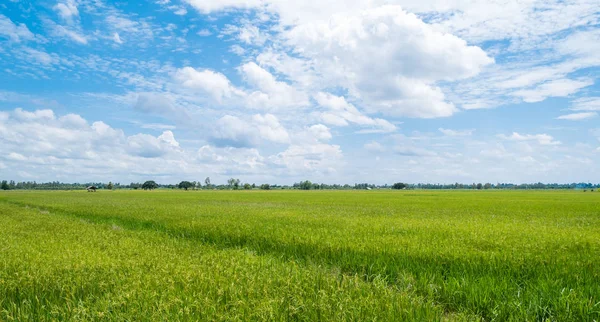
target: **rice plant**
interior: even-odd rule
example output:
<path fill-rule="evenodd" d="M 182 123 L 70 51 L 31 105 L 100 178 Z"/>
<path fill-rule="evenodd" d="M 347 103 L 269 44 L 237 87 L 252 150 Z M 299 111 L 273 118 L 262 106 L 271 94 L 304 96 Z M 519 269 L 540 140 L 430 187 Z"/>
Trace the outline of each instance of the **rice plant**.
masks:
<path fill-rule="evenodd" d="M 378 320 L 382 321 L 399 320 L 599 320 L 600 314 L 600 195 L 563 191 L 193 191 L 101 191 L 93 195 L 82 192 L 11 192 L 0 193 L 0 320 L 283 320 Z"/>

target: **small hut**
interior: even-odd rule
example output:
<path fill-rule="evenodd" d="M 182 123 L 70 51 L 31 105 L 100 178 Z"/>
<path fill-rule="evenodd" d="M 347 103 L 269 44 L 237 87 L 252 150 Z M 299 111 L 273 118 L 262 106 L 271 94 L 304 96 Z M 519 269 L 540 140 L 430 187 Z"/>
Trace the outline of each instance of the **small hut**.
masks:
<path fill-rule="evenodd" d="M 97 188 L 96 186 L 89 186 L 86 188 L 88 192 L 96 192 Z"/>

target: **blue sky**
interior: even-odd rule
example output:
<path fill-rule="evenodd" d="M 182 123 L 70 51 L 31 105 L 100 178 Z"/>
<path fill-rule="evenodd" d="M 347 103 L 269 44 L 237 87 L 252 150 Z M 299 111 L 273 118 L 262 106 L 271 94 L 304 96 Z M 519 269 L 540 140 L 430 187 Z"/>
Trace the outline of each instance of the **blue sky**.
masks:
<path fill-rule="evenodd" d="M 153 179 L 159 182 L 203 181 L 208 175 L 215 184 L 233 177 L 249 182 L 291 183 L 302 180 L 333 183 L 454 182 L 600 182 L 600 117 L 600 7 L 598 0 L 556 1 L 448 1 L 434 0 L 408 1 L 309 0 L 300 2 L 277 0 L 161 0 L 135 2 L 79 0 L 25 1 L 11 0 L 0 5 L 0 178 L 13 180 L 110 181 L 123 183 Z"/>

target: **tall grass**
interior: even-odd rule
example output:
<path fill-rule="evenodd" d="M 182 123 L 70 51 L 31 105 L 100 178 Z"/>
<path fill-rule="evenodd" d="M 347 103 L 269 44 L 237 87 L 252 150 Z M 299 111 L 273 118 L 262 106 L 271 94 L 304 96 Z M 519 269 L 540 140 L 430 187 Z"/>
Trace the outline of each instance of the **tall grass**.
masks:
<path fill-rule="evenodd" d="M 107 309 L 106 303 L 123 296 L 132 288 L 136 294 L 130 305 L 113 310 L 117 317 L 151 316 L 159 319 L 173 317 L 217 319 L 384 320 L 414 319 L 425 320 L 453 319 L 514 320 L 591 320 L 600 318 L 600 195 L 569 192 L 528 191 L 524 192 L 499 191 L 315 192 L 133 192 L 118 191 L 93 194 L 74 192 L 13 192 L 0 194 L 1 223 L 0 236 L 16 245 L 0 251 L 7 264 L 2 271 L 27 274 L 30 279 L 19 279 L 11 275 L 0 275 L 0 295 L 6 294 L 0 305 L 7 319 L 23 314 L 48 316 L 48 307 L 69 317 L 79 310 Z M 47 305 L 32 306 L 37 294 L 51 294 Z M 200 306 L 194 299 L 203 294 L 212 294 Z M 112 292 L 106 293 L 97 285 L 106 285 Z M 184 286 L 168 288 L 178 280 Z M 213 306 L 211 316 L 204 305 Z M 47 239 L 56 240 L 54 244 L 41 242 Z M 48 285 L 48 279 L 59 281 Z M 80 304 L 68 304 L 70 299 Z"/>

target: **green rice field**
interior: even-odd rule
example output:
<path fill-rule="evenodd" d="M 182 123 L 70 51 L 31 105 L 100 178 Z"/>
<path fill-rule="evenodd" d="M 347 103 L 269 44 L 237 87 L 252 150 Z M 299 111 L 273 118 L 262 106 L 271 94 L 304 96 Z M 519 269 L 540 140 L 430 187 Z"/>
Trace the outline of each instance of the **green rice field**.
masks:
<path fill-rule="evenodd" d="M 447 321 L 600 321 L 600 192 L 564 191 L 160 191 L 63 191 L 59 192 L 19 191 L 0 192 L 0 321 L 102 320 L 133 321 Z"/>

